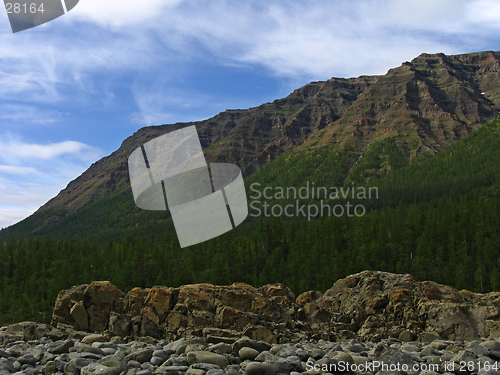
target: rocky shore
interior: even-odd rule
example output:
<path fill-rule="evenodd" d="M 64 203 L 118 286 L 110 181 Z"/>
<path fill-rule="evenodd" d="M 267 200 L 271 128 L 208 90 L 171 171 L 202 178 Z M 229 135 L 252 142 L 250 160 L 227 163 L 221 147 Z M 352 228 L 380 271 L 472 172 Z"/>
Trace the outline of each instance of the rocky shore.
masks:
<path fill-rule="evenodd" d="M 310 291 L 295 297 L 291 290 L 280 284 L 266 285 L 258 289 L 246 284 L 219 286 L 207 284 L 188 285 L 177 288 L 161 286 L 145 289 L 135 288 L 125 294 L 109 282 L 95 282 L 89 285 L 80 285 L 60 292 L 54 308 L 51 325 L 29 322 L 0 327 L 0 375 L 63 375 L 150 375 L 157 374 L 180 375 L 215 375 L 338 374 L 348 373 L 371 374 L 499 374 L 500 348 L 500 293 L 478 294 L 431 282 L 416 282 L 411 275 L 400 275 L 381 272 L 365 271 L 338 281 L 325 293 Z"/>
<path fill-rule="evenodd" d="M 438 373 L 457 374 L 499 374 L 500 340 L 478 340 L 466 343 L 437 339 L 430 342 L 403 342 L 397 339 L 382 339 L 379 343 L 360 342 L 355 339 L 339 342 L 320 340 L 301 341 L 296 343 L 271 344 L 242 337 L 231 343 L 208 343 L 203 337 L 186 337 L 170 342 L 149 337 L 127 341 L 117 336 L 113 337 L 97 334 L 66 333 L 41 324 L 22 323 L 7 327 L 3 333 L 12 335 L 0 347 L 0 375 L 64 375 L 151 375 L 155 374 L 178 375 L 231 375 L 246 374 L 251 375 L 302 374 L 341 374 L 345 373 L 366 374 L 425 374 L 430 375 Z M 16 336 L 25 338 L 15 341 Z"/>
<path fill-rule="evenodd" d="M 60 292 L 53 311 L 52 326 L 64 329 L 71 329 L 96 333 L 106 332 L 110 335 L 128 339 L 146 336 L 173 341 L 190 335 L 201 336 L 209 342 L 223 341 L 230 344 L 243 335 L 272 344 L 308 340 L 344 341 L 350 339 L 377 342 L 383 339 L 395 338 L 403 341 L 439 339 L 455 341 L 471 341 L 482 338 L 500 338 L 500 293 L 478 294 L 429 281 L 417 282 L 412 276 L 372 271 L 365 271 L 339 280 L 323 294 L 317 291 L 310 291 L 295 297 L 292 291 L 282 284 L 265 285 L 259 288 L 239 283 L 228 286 L 205 284 L 184 285 L 178 288 L 159 286 L 144 289 L 134 288 L 125 294 L 109 282 L 95 282 L 89 285 L 82 285 Z"/>

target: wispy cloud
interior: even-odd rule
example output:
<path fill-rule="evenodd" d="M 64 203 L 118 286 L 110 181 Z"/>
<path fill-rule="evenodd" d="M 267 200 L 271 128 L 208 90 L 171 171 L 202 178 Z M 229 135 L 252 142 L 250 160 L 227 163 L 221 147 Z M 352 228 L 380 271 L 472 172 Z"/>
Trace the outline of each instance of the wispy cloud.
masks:
<path fill-rule="evenodd" d="M 4 104 L 0 106 L 0 120 L 44 125 L 52 124 L 61 120 L 64 116 L 64 114 L 55 110 L 46 110 L 36 106 L 30 105 Z"/>
<path fill-rule="evenodd" d="M 12 140 L 8 142 L 0 141 L 0 158 L 12 160 L 10 159 L 52 159 L 65 154 L 70 154 L 78 156 L 82 160 L 92 160 L 100 154 L 100 150 L 82 143 L 74 141 L 67 141 L 49 144 L 34 144 L 26 143 L 15 140 Z"/>
<path fill-rule="evenodd" d="M 24 175 L 26 175 L 33 174 L 37 172 L 36 169 L 29 167 L 20 167 L 5 165 L 0 165 L 0 174 Z"/>
<path fill-rule="evenodd" d="M 323 80 L 335 76 L 356 76 L 364 74 L 383 74 L 389 69 L 424 52 L 464 53 L 488 49 L 500 49 L 500 3 L 496 0 L 365 0 L 352 1 L 298 0 L 206 1 L 202 0 L 82 0 L 74 10 L 48 24 L 17 34 L 10 33 L 6 16 L 0 30 L 0 125 L 4 131 L 30 131 L 33 125 L 46 131 L 43 139 L 0 135 L 0 228 L 3 218 L 34 210 L 32 202 L 41 205 L 103 154 L 91 144 L 95 141 L 104 139 L 111 131 L 99 133 L 100 128 L 113 126 L 124 133 L 135 131 L 137 126 L 198 119 L 200 114 L 221 108 L 245 108 L 241 93 L 248 89 L 242 82 L 239 96 L 230 91 L 215 94 L 208 79 L 203 87 L 195 81 L 211 74 L 206 71 L 208 64 L 232 73 L 246 70 L 275 83 L 275 87 L 295 88 L 312 80 Z M 77 125 L 65 121 L 69 112 Z M 222 74 L 218 81 L 228 80 L 231 74 Z M 67 137 L 60 134 L 73 126 Z M 8 202 L 18 202 L 7 208 Z"/>
<path fill-rule="evenodd" d="M 223 62 L 229 63 L 258 64 L 281 76 L 292 76 L 301 75 L 324 78 L 333 75 L 352 75 L 385 73 L 387 67 L 394 66 L 423 52 L 435 52 L 456 53 L 463 52 L 464 43 L 469 43 L 470 36 L 474 35 L 478 44 L 499 32 L 500 25 L 488 14 L 477 15 L 476 8 L 487 10 L 492 1 L 470 0 L 417 1 L 413 0 L 363 1 L 352 2 L 297 1 L 277 2 L 235 2 L 229 1 L 207 2 L 190 2 L 176 8 L 170 21 L 158 31 L 165 44 L 175 47 L 183 46 L 185 50 L 193 51 L 201 46 Z"/>
<path fill-rule="evenodd" d="M 494 0 L 386 0 L 362 0 L 354 2 L 292 1 L 266 2 L 262 1 L 238 2 L 226 0 L 216 1 L 148 0 L 137 2 L 117 0 L 86 0 L 51 28 L 60 26 L 61 31 L 48 38 L 42 33 L 28 33 L 14 39 L 11 34 L 0 35 L 0 97 L 9 98 L 13 95 L 27 95 L 38 102 L 71 100 L 85 92 L 96 92 L 102 78 L 107 80 L 126 72 L 166 76 L 182 74 L 177 68 L 184 59 L 208 59 L 227 66 L 242 64 L 265 67 L 270 73 L 283 77 L 294 78 L 298 75 L 318 79 L 325 79 L 334 75 L 346 76 L 384 73 L 388 67 L 394 66 L 423 52 L 458 53 L 469 47 L 472 38 L 479 49 L 500 32 L 500 5 Z M 67 87 L 79 87 L 79 95 L 72 89 L 68 99 Z M 68 31 L 64 28 L 76 22 L 78 26 Z M 110 77 L 102 76 L 109 71 Z"/>
<path fill-rule="evenodd" d="M 38 144 L 28 143 L 8 135 L 0 143 L 0 228 L 4 227 L 28 216 L 54 196 L 72 180 L 77 177 L 87 169 L 90 163 L 102 157 L 103 153 L 98 149 L 79 142 L 67 141 L 50 144 Z"/>

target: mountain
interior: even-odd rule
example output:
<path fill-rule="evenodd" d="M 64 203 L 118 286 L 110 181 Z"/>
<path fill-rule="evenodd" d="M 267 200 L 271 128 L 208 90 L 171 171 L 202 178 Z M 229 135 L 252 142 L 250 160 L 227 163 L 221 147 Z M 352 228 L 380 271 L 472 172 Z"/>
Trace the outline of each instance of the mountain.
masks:
<path fill-rule="evenodd" d="M 98 205 L 110 207 L 119 212 L 121 226 L 139 224 L 136 215 L 151 216 L 152 221 L 165 220 L 159 216 L 139 211 L 133 203 L 128 177 L 127 158 L 134 149 L 151 139 L 186 126 L 196 125 L 207 160 L 233 163 L 240 166 L 245 177 L 258 175 L 263 166 L 275 164 L 259 176 L 263 182 L 270 181 L 287 172 L 285 160 L 301 162 L 305 165 L 298 176 L 289 176 L 287 183 L 301 184 L 318 169 L 323 180 L 338 184 L 364 181 L 390 173 L 422 155 L 435 155 L 466 136 L 500 113 L 500 52 L 489 51 L 462 55 L 424 54 L 389 71 L 384 76 L 364 76 L 346 79 L 335 78 L 322 82 L 313 82 L 296 90 L 285 98 L 246 110 L 227 110 L 210 119 L 198 122 L 146 127 L 125 140 L 117 151 L 93 164 L 90 168 L 31 216 L 20 223 L 0 231 L 0 240 L 10 235 L 49 234 L 57 232 L 61 236 L 74 236 L 84 229 L 73 224 L 76 214 L 89 217 L 88 227 L 99 223 L 88 207 Z"/>
<path fill-rule="evenodd" d="M 47 321 L 59 291 L 97 280 L 108 280 L 124 292 L 157 285 L 176 287 L 187 284 L 206 283 L 221 285 L 243 282 L 256 287 L 271 283 L 283 283 L 297 294 L 313 289 L 324 292 L 339 279 L 364 270 L 377 270 L 414 275 L 415 280 L 429 280 L 482 293 L 500 290 L 500 116 L 434 156 L 420 157 L 390 174 L 374 178 L 365 184 L 378 187 L 378 199 L 351 201 L 353 205 L 360 203 L 367 207 L 366 216 L 324 215 L 313 219 L 285 220 L 263 217 L 253 221 L 249 218 L 235 229 L 211 240 L 181 249 L 175 234 L 168 234 L 167 214 L 135 209 L 127 189 L 119 190 L 43 229 L 48 236 L 32 236 L 8 239 L 0 245 L 0 324 L 24 320 Z M 284 154 L 247 179 L 257 182 L 272 174 L 288 155 Z M 287 168 L 302 173 L 311 168 L 299 168 L 294 164 Z M 30 224 L 30 220 L 37 220 L 35 215 L 15 228 Z M 389 149 L 390 141 L 377 150 Z"/>

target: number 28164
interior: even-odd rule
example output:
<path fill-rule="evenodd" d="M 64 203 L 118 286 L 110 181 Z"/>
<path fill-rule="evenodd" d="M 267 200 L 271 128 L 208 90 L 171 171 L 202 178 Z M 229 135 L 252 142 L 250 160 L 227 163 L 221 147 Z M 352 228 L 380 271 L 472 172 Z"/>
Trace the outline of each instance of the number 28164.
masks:
<path fill-rule="evenodd" d="M 15 13 L 13 14 L 26 13 L 31 13 L 33 14 L 38 12 L 43 13 L 44 11 L 43 3 L 42 3 L 38 6 L 34 3 L 29 4 L 27 3 L 22 4 L 20 3 L 5 3 L 7 13 L 10 14 Z"/>

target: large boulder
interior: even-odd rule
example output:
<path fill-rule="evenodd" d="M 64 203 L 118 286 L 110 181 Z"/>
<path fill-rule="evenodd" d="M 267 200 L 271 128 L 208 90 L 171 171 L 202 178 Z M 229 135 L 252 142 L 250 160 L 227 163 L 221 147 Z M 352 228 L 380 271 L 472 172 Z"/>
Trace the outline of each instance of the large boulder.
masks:
<path fill-rule="evenodd" d="M 155 286 L 150 289 L 148 294 L 144 301 L 145 306 L 142 311 L 142 315 L 146 316 L 151 321 L 155 323 L 159 327 L 164 323 L 167 316 L 175 305 L 179 294 L 179 289 L 162 286 Z"/>
<path fill-rule="evenodd" d="M 52 323 L 57 326 L 71 325 L 74 329 L 95 332 L 108 331 L 115 336 L 149 336 L 173 340 L 190 335 L 203 335 L 208 342 L 233 344 L 242 333 L 252 339 L 271 343 L 308 339 L 342 340 L 353 338 L 372 341 L 392 337 L 408 340 L 417 339 L 425 341 L 432 337 L 447 340 L 471 341 L 481 337 L 495 339 L 500 337 L 500 293 L 478 294 L 467 291 L 459 291 L 452 287 L 429 281 L 417 282 L 409 273 L 404 275 L 373 271 L 364 271 L 339 280 L 323 294 L 316 291 L 305 292 L 296 298 L 290 289 L 281 284 L 271 284 L 256 288 L 247 284 L 237 283 L 227 286 L 217 286 L 210 284 L 193 284 L 174 288 L 159 286 L 145 289 L 135 288 L 125 294 L 109 282 L 103 281 L 74 287 L 59 293 L 54 309 Z M 12 330 L 11 340 L 24 336 Z"/>
<path fill-rule="evenodd" d="M 332 313 L 332 320 L 325 326 L 337 335 L 344 330 L 353 331 L 360 339 L 369 340 L 391 337 L 399 337 L 404 331 L 406 335 L 423 339 L 427 333 L 431 332 L 446 340 L 470 341 L 482 337 L 494 337 L 500 333 L 496 321 L 500 315 L 498 305 L 500 293 L 476 294 L 466 291 L 459 291 L 452 287 L 429 281 L 417 282 L 408 274 L 404 275 L 372 271 L 365 271 L 339 280 L 321 297 L 305 306 L 310 321 L 320 308 Z M 313 299 L 302 295 L 304 301 Z"/>
<path fill-rule="evenodd" d="M 84 303 L 89 319 L 89 330 L 92 332 L 101 332 L 108 328 L 108 325 L 111 311 L 116 311 L 117 307 L 118 299 L 123 297 L 124 293 L 108 281 L 100 281 L 96 282 L 92 282 L 85 290 L 84 295 Z"/>
<path fill-rule="evenodd" d="M 84 292 L 88 285 L 80 285 L 78 286 L 74 286 L 67 290 L 63 290 L 59 292 L 55 303 L 52 315 L 52 325 L 56 325 L 58 323 L 68 324 L 72 325 L 76 322 L 74 318 L 71 314 L 71 309 L 75 304 L 83 301 Z"/>

